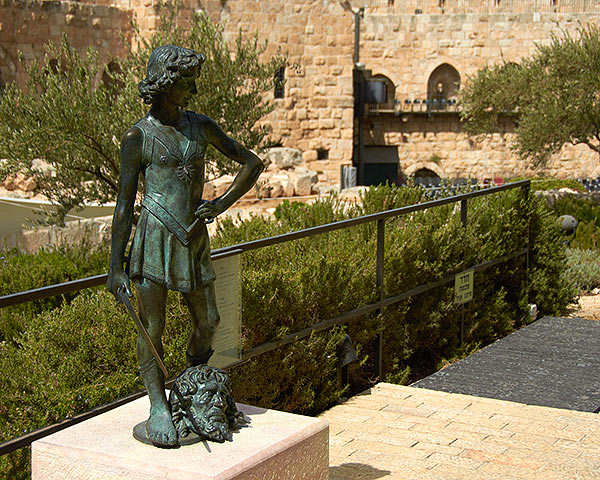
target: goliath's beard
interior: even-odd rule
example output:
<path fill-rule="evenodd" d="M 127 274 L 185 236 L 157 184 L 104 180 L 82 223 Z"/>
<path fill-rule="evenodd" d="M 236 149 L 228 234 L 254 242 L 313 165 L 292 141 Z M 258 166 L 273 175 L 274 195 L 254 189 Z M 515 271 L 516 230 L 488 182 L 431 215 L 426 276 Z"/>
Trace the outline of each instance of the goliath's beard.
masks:
<path fill-rule="evenodd" d="M 205 437 L 209 440 L 222 443 L 233 438 L 229 430 L 229 422 L 223 410 L 217 407 L 212 407 L 203 415 L 198 415 L 196 411 L 191 412 L 191 430 L 195 432 L 199 435 Z"/>

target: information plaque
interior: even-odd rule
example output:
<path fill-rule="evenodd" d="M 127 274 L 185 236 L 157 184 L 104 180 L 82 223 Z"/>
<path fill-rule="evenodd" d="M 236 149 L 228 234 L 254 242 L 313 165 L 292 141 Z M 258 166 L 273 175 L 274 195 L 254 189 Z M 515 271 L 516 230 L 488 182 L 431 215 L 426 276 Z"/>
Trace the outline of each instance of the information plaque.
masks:
<path fill-rule="evenodd" d="M 241 309 L 240 254 L 218 259 L 213 261 L 213 267 L 216 273 L 215 288 L 217 304 L 220 317 L 220 323 L 216 332 L 212 347 L 215 352 L 209 361 L 209 365 L 221 368 L 241 358 Z"/>
<path fill-rule="evenodd" d="M 473 288 L 474 270 L 471 269 L 460 273 L 456 275 L 455 279 L 455 283 L 454 304 L 463 304 L 468 302 L 473 299 Z"/>

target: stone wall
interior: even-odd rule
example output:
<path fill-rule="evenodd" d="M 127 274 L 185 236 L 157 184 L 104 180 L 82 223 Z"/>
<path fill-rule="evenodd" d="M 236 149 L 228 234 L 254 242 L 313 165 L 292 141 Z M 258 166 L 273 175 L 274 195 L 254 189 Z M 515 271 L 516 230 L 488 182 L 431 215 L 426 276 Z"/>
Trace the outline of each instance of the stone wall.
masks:
<path fill-rule="evenodd" d="M 351 8 L 366 5 L 360 28 L 360 61 L 375 75 L 384 75 L 394 88 L 389 107 L 399 111 L 397 117 L 389 113 L 367 116 L 366 145 L 397 145 L 402 171 L 413 172 L 435 157 L 440 159 L 432 164 L 443 176 L 454 177 L 518 176 L 531 172 L 526 164 L 518 159 L 509 151 L 511 132 L 494 134 L 482 140 L 468 139 L 461 130 L 456 114 L 414 115 L 414 100 L 427 98 L 431 74 L 441 65 L 450 65 L 463 81 L 483 66 L 504 60 L 518 61 L 534 52 L 536 42 L 548 42 L 552 35 L 565 30 L 573 33 L 580 24 L 600 21 L 600 2 L 595 0 L 557 1 L 555 6 L 548 0 L 503 1 L 481 0 L 406 0 L 333 1 L 324 0 L 181 0 L 176 23 L 185 28 L 194 12 L 202 11 L 223 24 L 226 37 L 231 40 L 241 31 L 246 36 L 257 34 L 260 41 L 268 41 L 265 59 L 280 49 L 288 53 L 284 98 L 274 100 L 277 109 L 263 121 L 272 126 L 275 144 L 300 149 L 305 167 L 317 172 L 321 183 L 339 183 L 340 165 L 351 163 L 355 134 L 353 87 L 354 15 Z M 129 18 L 135 15 L 143 36 L 148 37 L 160 23 L 157 0 L 97 0 L 92 3 L 48 1 L 37 3 L 0 0 L 0 73 L 5 80 L 17 77 L 16 51 L 20 48 L 28 59 L 41 55 L 41 45 L 48 39 L 58 40 L 63 29 L 82 47 L 92 45 L 98 47 L 104 57 L 119 52 L 119 32 L 130 35 Z M 562 176 L 594 176 L 599 173 L 596 156 L 584 148 L 566 148 L 549 163 L 545 173 Z"/>
<path fill-rule="evenodd" d="M 319 172 L 321 181 L 335 183 L 339 178 L 339 164 L 350 163 L 352 158 L 353 116 L 352 54 L 353 50 L 353 17 L 334 1 L 303 1 L 243 0 L 219 3 L 219 10 L 208 12 L 225 24 L 227 34 L 231 39 L 239 30 L 248 36 L 256 33 L 269 44 L 266 55 L 272 54 L 279 48 L 288 53 L 289 66 L 286 70 L 285 98 L 275 100 L 276 109 L 265 121 L 272 126 L 276 143 L 301 150 L 307 168 Z M 318 151 L 327 152 L 325 159 L 319 160 Z"/>
<path fill-rule="evenodd" d="M 43 45 L 50 41 L 58 44 L 61 40 L 63 32 L 67 34 L 72 44 L 83 53 L 91 45 L 100 52 L 100 60 L 107 63 L 112 57 L 122 54 L 124 50 L 120 35 L 131 36 L 130 21 L 130 13 L 115 7 L 106 5 L 94 5 L 71 1 L 46 0 L 42 1 L 18 0 L 0 0 L 0 84 L 15 80 L 23 84 L 26 80 L 24 72 L 18 61 L 18 51 L 22 52 L 25 63 L 44 57 Z"/>
<path fill-rule="evenodd" d="M 600 165 L 598 154 L 584 145 L 564 147 L 560 153 L 552 157 L 544 168 L 535 169 L 511 152 L 512 128 L 510 124 L 503 125 L 504 132 L 478 137 L 470 137 L 463 132 L 457 113 L 435 113 L 430 116 L 423 114 L 416 114 L 367 116 L 365 124 L 365 142 L 366 146 L 389 145 L 397 145 L 401 172 L 410 175 L 423 168 L 430 170 L 442 178 L 464 178 L 493 179 L 497 177 L 512 178 L 521 176 L 538 175 L 562 178 L 576 178 L 580 177 L 593 178 L 600 176 Z"/>
<path fill-rule="evenodd" d="M 351 1 L 355 7 L 366 6 L 370 12 L 381 14 L 393 14 L 397 13 L 414 14 L 418 12 L 422 14 L 439 14 L 494 13 L 567 13 L 600 12 L 600 1 L 596 0 L 368 0 L 364 1 Z"/>
<path fill-rule="evenodd" d="M 248 35 L 257 32 L 260 38 L 270 41 L 269 54 L 279 47 L 289 53 L 289 67 L 286 71 L 285 99 L 275 100 L 278 109 L 266 120 L 273 126 L 275 138 L 281 145 L 301 149 L 307 167 L 320 173 L 320 182 L 339 182 L 339 164 L 351 162 L 352 145 L 358 141 L 354 136 L 352 71 L 354 44 L 354 15 L 339 2 L 318 1 L 298 2 L 262 1 L 240 0 L 224 2 L 207 2 L 202 7 L 214 18 L 224 23 L 229 36 L 233 36 L 239 29 Z M 533 2 L 521 3 L 520 11 L 532 13 L 486 13 L 488 2 L 480 2 L 480 13 L 470 13 L 418 15 L 405 13 L 410 2 L 394 2 L 405 5 L 382 6 L 385 2 L 369 1 L 361 22 L 359 55 L 366 68 L 389 79 L 394 84 L 394 99 L 403 110 L 406 100 L 427 99 L 428 82 L 433 71 L 442 64 L 452 65 L 462 81 L 484 66 L 503 61 L 518 61 L 534 53 L 536 43 L 548 42 L 553 34 L 560 35 L 563 30 L 574 33 L 577 27 L 588 22 L 598 23 L 597 2 L 589 2 L 586 13 L 543 13 L 543 1 L 536 2 L 539 11 L 534 12 Z M 462 132 L 456 115 L 434 115 L 428 118 L 411 114 L 407 116 L 380 115 L 367 117 L 367 123 L 372 125 L 372 132 L 367 131 L 366 145 L 398 145 L 402 171 L 413 172 L 435 155 L 441 158 L 439 169 L 444 177 L 474 176 L 478 178 L 519 176 L 534 173 L 526 162 L 521 161 L 510 151 L 511 133 L 495 134 L 482 139 L 470 139 Z M 552 159 L 544 170 L 535 173 L 560 176 L 594 176 L 600 173 L 597 156 L 585 146 L 566 148 Z M 326 159 L 317 160 L 320 151 L 326 153 Z"/>
<path fill-rule="evenodd" d="M 435 155 L 441 159 L 437 168 L 441 176 L 486 178 L 520 176 L 534 173 L 529 163 L 521 161 L 510 151 L 511 137 L 510 130 L 478 139 L 469 138 L 463 133 L 456 114 L 413 114 L 405 102 L 427 99 L 429 78 L 437 67 L 447 63 L 456 69 L 462 81 L 485 66 L 503 61 L 519 61 L 535 52 L 536 43 L 548 42 L 553 34 L 560 35 L 563 30 L 574 34 L 577 27 L 588 22 L 598 23 L 600 14 L 496 14 L 410 15 L 405 14 L 373 15 L 365 14 L 361 36 L 361 59 L 374 75 L 382 74 L 393 83 L 400 116 L 379 115 L 367 117 L 367 145 L 398 145 L 402 171 L 411 173 L 420 168 Z M 550 160 L 546 168 L 535 173 L 562 177 L 590 177 L 600 175 L 600 165 L 597 155 L 585 146 L 567 146 Z"/>
<path fill-rule="evenodd" d="M 35 253 L 41 249 L 52 250 L 69 245 L 79 245 L 85 240 L 90 248 L 109 245 L 111 235 L 111 225 L 112 217 L 99 217 L 99 218 L 68 222 L 62 227 L 52 226 L 6 233 L 0 233 L 0 252 L 16 248 L 25 253 Z"/>
<path fill-rule="evenodd" d="M 599 24 L 600 14 L 468 14 L 446 15 L 371 15 L 366 13 L 362 23 L 360 52 L 361 60 L 373 73 L 386 75 L 395 85 L 396 99 L 401 100 L 426 97 L 428 80 L 435 68 L 443 64 L 452 65 L 458 72 L 462 81 L 485 66 L 505 61 L 517 62 L 534 53 L 536 43 L 549 43 L 552 34 L 560 36 L 563 30 L 574 34 L 578 27 L 587 23 Z"/>

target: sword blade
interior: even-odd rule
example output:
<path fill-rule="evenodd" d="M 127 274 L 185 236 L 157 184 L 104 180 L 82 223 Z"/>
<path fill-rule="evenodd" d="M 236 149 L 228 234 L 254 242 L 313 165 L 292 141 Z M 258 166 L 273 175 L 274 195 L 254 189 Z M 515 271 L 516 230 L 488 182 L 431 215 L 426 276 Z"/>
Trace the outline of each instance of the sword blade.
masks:
<path fill-rule="evenodd" d="M 123 291 L 119 289 L 118 295 L 120 300 L 125 306 L 136 325 L 139 333 L 143 337 L 155 359 L 159 367 L 162 371 L 166 380 L 168 377 L 168 372 L 147 331 L 136 312 L 133 308 L 127 294 Z"/>

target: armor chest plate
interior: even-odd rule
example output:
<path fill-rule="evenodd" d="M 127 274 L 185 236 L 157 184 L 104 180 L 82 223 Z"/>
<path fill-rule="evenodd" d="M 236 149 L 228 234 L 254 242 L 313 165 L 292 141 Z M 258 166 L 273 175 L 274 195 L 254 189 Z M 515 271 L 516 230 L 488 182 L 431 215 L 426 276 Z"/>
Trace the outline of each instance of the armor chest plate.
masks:
<path fill-rule="evenodd" d="M 185 136 L 186 141 L 181 142 L 183 146 L 176 140 L 160 129 L 146 118 L 142 119 L 136 125 L 144 132 L 143 165 L 142 170 L 144 175 L 145 193 L 151 197 L 185 224 L 191 223 L 194 219 L 194 213 L 201 201 L 204 182 L 204 155 L 208 144 L 198 125 L 194 114 L 186 113 L 190 125 L 189 134 Z"/>

